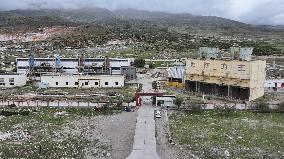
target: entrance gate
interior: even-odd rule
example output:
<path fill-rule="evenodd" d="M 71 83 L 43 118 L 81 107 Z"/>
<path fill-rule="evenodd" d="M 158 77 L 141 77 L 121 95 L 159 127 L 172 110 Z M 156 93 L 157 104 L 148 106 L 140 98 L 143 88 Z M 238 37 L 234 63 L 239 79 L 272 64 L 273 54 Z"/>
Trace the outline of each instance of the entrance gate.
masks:
<path fill-rule="evenodd" d="M 135 93 L 136 102 L 136 106 L 141 106 L 142 105 L 141 100 L 141 96 L 163 96 L 163 93 L 154 92 L 150 93 L 138 92 Z"/>

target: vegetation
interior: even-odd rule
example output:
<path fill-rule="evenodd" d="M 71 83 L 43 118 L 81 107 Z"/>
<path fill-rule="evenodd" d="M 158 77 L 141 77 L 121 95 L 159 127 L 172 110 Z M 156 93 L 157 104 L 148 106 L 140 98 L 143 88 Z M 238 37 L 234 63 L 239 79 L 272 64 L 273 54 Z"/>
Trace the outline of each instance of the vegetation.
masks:
<path fill-rule="evenodd" d="M 280 140 L 284 138 L 284 127 L 283 123 L 284 117 L 281 113 L 257 113 L 241 111 L 234 111 L 228 112 L 230 115 L 224 115 L 219 109 L 214 111 L 201 111 L 193 113 L 186 113 L 182 115 L 172 115 L 170 118 L 170 129 L 175 139 L 182 145 L 186 147 L 185 151 L 190 150 L 198 156 L 202 158 L 256 158 L 254 159 L 263 158 L 281 158 L 284 153 L 284 140 Z"/>
<path fill-rule="evenodd" d="M 177 96 L 175 102 L 175 103 L 178 107 L 179 109 L 180 107 L 183 103 L 184 102 L 184 98 L 180 96 Z"/>
<path fill-rule="evenodd" d="M 158 85 L 157 81 L 153 81 L 152 84 L 152 89 L 157 90 L 158 89 Z"/>
<path fill-rule="evenodd" d="M 139 82 L 137 91 L 140 92 L 143 90 L 143 85 L 144 84 L 140 83 Z"/>
<path fill-rule="evenodd" d="M 284 110 L 284 101 L 280 103 L 279 104 L 279 112 L 282 112 L 283 114 Z"/>
<path fill-rule="evenodd" d="M 149 65 L 150 70 L 151 69 L 154 69 L 155 67 L 155 65 L 151 62 Z"/>
<path fill-rule="evenodd" d="M 134 66 L 138 68 L 144 68 L 145 64 L 145 59 L 141 58 L 136 58 L 134 61 Z"/>
<path fill-rule="evenodd" d="M 269 105 L 267 103 L 263 102 L 259 102 L 258 104 L 257 102 L 257 107 L 260 112 L 265 113 L 269 112 Z"/>

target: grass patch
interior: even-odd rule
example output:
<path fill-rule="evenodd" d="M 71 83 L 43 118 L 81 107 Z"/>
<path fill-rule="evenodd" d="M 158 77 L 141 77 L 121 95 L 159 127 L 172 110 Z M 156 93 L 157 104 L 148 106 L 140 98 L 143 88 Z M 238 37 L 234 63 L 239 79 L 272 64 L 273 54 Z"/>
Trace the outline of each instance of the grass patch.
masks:
<path fill-rule="evenodd" d="M 266 114 L 259 113 L 235 111 L 229 112 L 224 116 L 222 112 L 218 111 L 203 111 L 195 113 L 189 113 L 177 116 L 171 116 L 170 129 L 174 137 L 180 144 L 185 145 L 190 149 L 202 157 L 207 158 L 222 158 L 226 157 L 235 158 L 264 158 L 268 156 L 272 156 L 272 158 L 280 158 L 284 153 L 284 123 L 283 125 L 284 115 L 279 113 L 264 113 Z"/>

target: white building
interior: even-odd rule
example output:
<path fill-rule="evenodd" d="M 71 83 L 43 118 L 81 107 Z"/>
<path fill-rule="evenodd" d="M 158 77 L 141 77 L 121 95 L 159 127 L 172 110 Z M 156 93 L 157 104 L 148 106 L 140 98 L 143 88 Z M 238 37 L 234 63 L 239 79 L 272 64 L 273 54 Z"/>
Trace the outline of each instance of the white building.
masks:
<path fill-rule="evenodd" d="M 3 88 L 9 88 L 13 87 L 22 86 L 26 85 L 27 79 L 26 75 L 22 74 L 12 73 L 2 73 L 4 74 L 0 74 L 0 87 Z"/>
<path fill-rule="evenodd" d="M 265 81 L 264 86 L 266 92 L 284 92 L 284 79 L 269 79 Z"/>
<path fill-rule="evenodd" d="M 81 75 L 42 75 L 41 78 L 41 82 L 38 86 L 45 88 L 51 87 L 52 88 L 117 88 L 124 87 L 125 77 L 122 75 L 97 75 L 93 76 Z"/>
<path fill-rule="evenodd" d="M 264 87 L 267 88 L 284 88 L 284 79 L 268 79 L 270 80 L 266 80 L 264 84 Z"/>
<path fill-rule="evenodd" d="M 162 97 L 158 96 L 156 98 L 156 106 L 169 107 L 175 107 L 176 105 L 175 106 L 174 102 L 176 98 L 175 96 L 169 95 L 167 96 L 160 96 Z"/>

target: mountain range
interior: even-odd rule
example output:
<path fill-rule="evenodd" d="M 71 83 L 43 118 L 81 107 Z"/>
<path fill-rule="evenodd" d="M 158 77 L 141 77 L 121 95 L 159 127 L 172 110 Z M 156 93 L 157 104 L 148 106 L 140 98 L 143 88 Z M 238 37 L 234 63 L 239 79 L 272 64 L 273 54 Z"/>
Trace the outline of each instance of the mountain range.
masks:
<path fill-rule="evenodd" d="M 133 24 L 138 23 L 142 23 L 146 25 L 154 25 L 152 26 L 166 29 L 169 31 L 186 34 L 192 34 L 210 36 L 234 36 L 239 37 L 262 38 L 278 38 L 280 39 L 284 37 L 284 26 L 258 26 L 244 23 L 228 19 L 212 16 L 201 16 L 189 14 L 174 14 L 162 12 L 153 12 L 129 9 L 112 11 L 101 8 L 84 8 L 78 9 L 51 10 L 47 9 L 35 10 L 16 10 L 0 12 L 0 27 L 8 28 L 11 27 L 18 27 L 32 28 L 61 25 L 72 26 L 85 24 L 108 25 L 114 26 L 115 25 L 121 25 L 121 23 L 128 23 Z"/>

